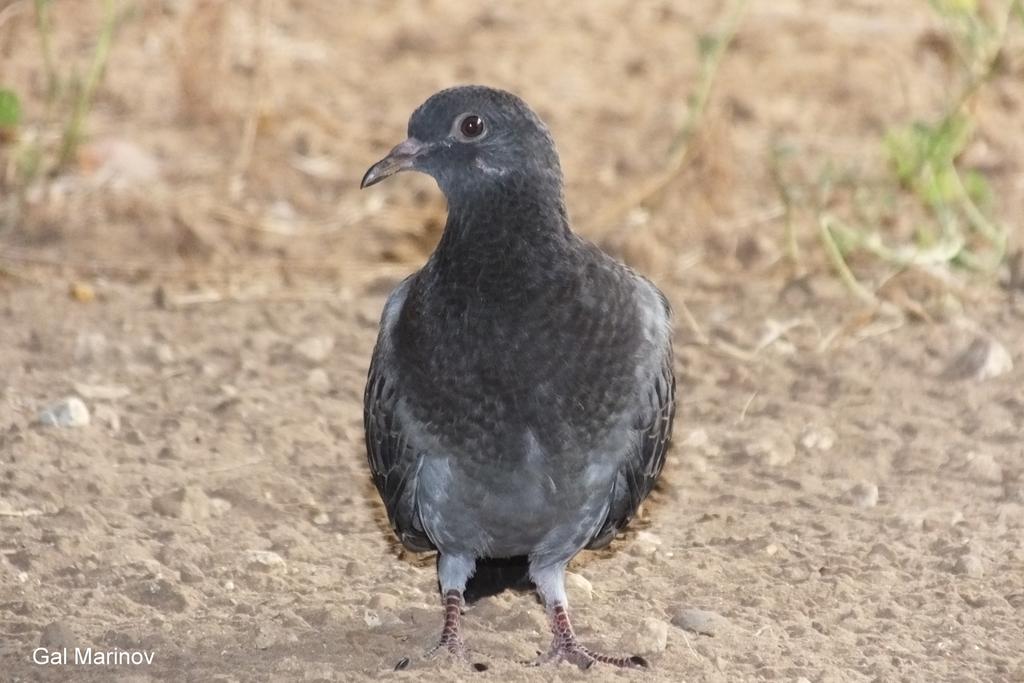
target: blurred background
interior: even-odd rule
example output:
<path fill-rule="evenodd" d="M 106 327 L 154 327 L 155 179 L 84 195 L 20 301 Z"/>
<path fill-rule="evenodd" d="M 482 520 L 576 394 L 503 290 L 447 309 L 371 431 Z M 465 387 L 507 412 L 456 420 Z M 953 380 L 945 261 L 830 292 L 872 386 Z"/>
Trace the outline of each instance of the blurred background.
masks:
<path fill-rule="evenodd" d="M 0 623 L 5 633 L 0 658 L 35 675 L 27 656 L 36 643 L 155 649 L 154 677 L 182 671 L 322 679 L 389 670 L 400 654 L 420 654 L 437 629 L 430 559 L 407 557 L 391 540 L 362 464 L 360 396 L 381 305 L 391 286 L 426 260 L 444 225 L 445 205 L 431 179 L 413 174 L 360 193 L 362 172 L 404 137 L 408 116 L 430 93 L 458 83 L 482 83 L 514 91 L 539 111 L 559 145 L 574 228 L 660 283 L 675 307 L 682 404 L 675 454 L 649 513 L 611 552 L 580 558 L 586 638 L 616 642 L 624 620 L 630 632 L 620 646 L 654 653 L 662 676 L 855 680 L 972 671 L 983 680 L 1020 680 L 1024 582 L 1022 463 L 1024 296 L 1024 5 L 1018 0 L 458 2 L 447 0 L 9 0 L 0 3 Z M 525 597 L 490 602 L 473 625 L 498 677 L 528 677 L 517 664 L 545 642 L 543 618 Z M 699 606 L 724 620 L 714 640 L 687 629 L 681 608 Z"/>
<path fill-rule="evenodd" d="M 896 3 L 609 3 L 571 10 L 547 3 L 323 2 L 181 0 L 70 2 L 6 2 L 0 17 L 4 264 L 41 260 L 108 272 L 209 266 L 356 269 L 421 260 L 438 233 L 443 205 L 422 177 L 370 194 L 356 190 L 361 172 L 402 136 L 409 113 L 432 92 L 456 83 L 481 82 L 516 91 L 536 108 L 553 129 L 564 159 L 571 209 L 579 231 L 614 246 L 648 270 L 671 272 L 702 258 L 740 258 L 743 270 L 782 264 L 798 274 L 828 266 L 832 246 L 862 269 L 867 292 L 884 276 L 909 264 L 994 277 L 1012 255 L 1013 219 L 1021 214 L 1021 15 L 1016 3 L 946 0 Z"/>

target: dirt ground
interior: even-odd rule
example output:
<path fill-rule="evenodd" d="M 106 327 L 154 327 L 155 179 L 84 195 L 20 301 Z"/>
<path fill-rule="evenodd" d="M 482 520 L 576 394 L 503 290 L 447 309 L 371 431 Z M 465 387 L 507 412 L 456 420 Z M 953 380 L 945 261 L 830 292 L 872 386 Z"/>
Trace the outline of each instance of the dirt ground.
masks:
<path fill-rule="evenodd" d="M 1024 681 L 1024 297 L 1005 268 L 993 277 L 892 271 L 866 260 L 852 264 L 886 303 L 868 307 L 845 290 L 822 255 L 811 216 L 791 216 L 806 260 L 799 274 L 784 258 L 785 219 L 771 150 L 786 145 L 794 187 L 831 167 L 868 189 L 886 174 L 880 142 L 890 124 L 937 116 L 957 83 L 942 49 L 942 26 L 925 2 L 753 2 L 721 64 L 707 113 L 685 167 L 651 206 L 622 213 L 615 207 L 660 169 L 699 74 L 698 35 L 720 24 L 720 2 L 505 3 L 156 0 L 129 3 L 89 125 L 90 136 L 72 169 L 31 187 L 18 220 L 0 229 L 0 667 L 2 680 L 557 680 Z M 661 483 L 640 519 L 606 551 L 582 554 L 571 567 L 570 599 L 582 641 L 649 658 L 648 673 L 527 666 L 550 643 L 542 608 L 530 594 L 501 594 L 469 609 L 463 625 L 472 660 L 487 671 L 424 657 L 442 625 L 432 557 L 404 553 L 390 534 L 363 460 L 361 393 L 381 307 L 391 286 L 425 259 L 443 226 L 444 204 L 430 179 L 406 175 L 362 193 L 356 187 L 364 169 L 402 139 L 408 114 L 432 91 L 460 82 L 481 82 L 517 91 L 543 115 L 560 146 L 574 225 L 656 280 L 675 305 L 680 403 L 674 445 Z M 996 215 L 1019 231 L 1024 208 L 1024 75 L 1018 39 L 1005 71 L 977 95 L 975 137 L 965 161 L 985 173 L 998 199 Z M 28 135 L 52 139 L 54 114 L 45 114 L 31 2 L 0 7 L 0 81 L 24 93 Z M 55 3 L 54 48 L 62 64 L 87 62 L 101 3 Z M 34 648 L 76 647 L 153 653 L 151 665 L 65 666 L 32 663 Z M 79 397 L 91 413 L 88 426 L 41 425 L 40 413 L 68 397 Z M 913 215 L 886 225 L 892 236 L 908 231 Z M 832 210 L 855 202 L 840 192 Z"/>

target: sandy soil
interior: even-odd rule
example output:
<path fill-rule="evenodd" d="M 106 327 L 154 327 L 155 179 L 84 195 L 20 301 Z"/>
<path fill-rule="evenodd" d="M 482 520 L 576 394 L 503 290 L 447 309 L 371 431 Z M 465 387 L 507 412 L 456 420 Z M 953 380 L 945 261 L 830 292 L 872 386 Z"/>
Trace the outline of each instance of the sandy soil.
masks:
<path fill-rule="evenodd" d="M 792 148 L 792 177 L 813 179 L 830 161 L 867 187 L 882 173 L 879 140 L 891 122 L 936 115 L 956 80 L 934 49 L 937 23 L 924 2 L 754 3 L 719 74 L 708 117 L 685 170 L 651 209 L 617 217 L 611 209 L 659 168 L 697 75 L 696 35 L 714 24 L 719 3 L 510 3 L 266 1 L 225 4 L 214 1 L 137 3 L 121 30 L 78 167 L 34 191 L 22 220 L 0 235 L 0 676 L 6 680 L 563 680 L 1024 681 L 1024 299 L 994 282 L 954 275 L 947 283 L 912 272 L 888 281 L 886 298 L 913 305 L 916 317 L 868 310 L 841 287 L 815 246 L 813 220 L 796 216 L 808 272 L 798 279 L 782 259 L 783 225 L 771 165 L 773 145 Z M 657 280 L 681 313 L 676 335 L 681 402 L 675 443 L 661 483 L 641 519 L 606 551 L 579 556 L 569 594 L 584 642 L 649 656 L 649 673 L 525 666 L 549 641 L 541 607 L 531 595 L 505 594 L 471 607 L 463 624 L 473 660 L 486 672 L 423 657 L 441 626 L 432 557 L 404 553 L 391 536 L 364 464 L 360 398 L 380 308 L 389 289 L 428 254 L 443 221 L 443 203 L 428 179 L 405 176 L 361 194 L 355 188 L 364 169 L 401 138 L 409 111 L 438 87 L 470 80 L 516 89 L 547 118 L 560 145 L 575 225 Z M 1024 137 L 1014 125 L 1024 101 L 1021 73 L 1010 72 L 979 97 L 977 141 L 968 152 L 994 185 L 1004 221 L 1024 216 Z M 24 87 L 29 110 L 37 112 L 40 75 L 28 10 L 0 22 L 0 80 Z M 153 652 L 152 665 L 72 667 L 33 664 L 31 651 L 40 646 Z M 61 57 L 83 59 L 98 16 L 81 6 L 59 17 L 55 45 Z M 92 415 L 89 426 L 61 428 L 40 425 L 39 412 L 71 395 L 82 399 Z M 868 263 L 854 264 L 869 283 L 889 275 Z"/>

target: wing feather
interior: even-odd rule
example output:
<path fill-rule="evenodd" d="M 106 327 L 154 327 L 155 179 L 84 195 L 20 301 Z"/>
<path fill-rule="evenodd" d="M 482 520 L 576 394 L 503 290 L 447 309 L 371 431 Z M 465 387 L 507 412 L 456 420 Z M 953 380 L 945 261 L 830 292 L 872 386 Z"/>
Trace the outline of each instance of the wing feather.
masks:
<path fill-rule="evenodd" d="M 670 442 L 675 411 L 675 394 L 676 386 L 672 363 L 673 356 L 670 344 L 658 371 L 652 381 L 637 417 L 634 436 L 631 442 L 630 449 L 619 471 L 612 490 L 610 504 L 606 518 L 599 530 L 587 547 L 592 549 L 607 546 L 614 536 L 630 522 L 644 499 L 649 495 L 662 471 Z"/>
<path fill-rule="evenodd" d="M 389 298 L 382 317 L 380 336 L 371 361 L 364 397 L 364 423 L 367 458 L 373 482 L 383 500 L 391 526 L 403 544 L 412 550 L 423 551 L 435 548 L 423 530 L 416 500 L 416 479 L 422 457 L 411 445 L 399 415 L 395 366 L 391 359 L 390 335 L 410 282 L 406 279 Z"/>

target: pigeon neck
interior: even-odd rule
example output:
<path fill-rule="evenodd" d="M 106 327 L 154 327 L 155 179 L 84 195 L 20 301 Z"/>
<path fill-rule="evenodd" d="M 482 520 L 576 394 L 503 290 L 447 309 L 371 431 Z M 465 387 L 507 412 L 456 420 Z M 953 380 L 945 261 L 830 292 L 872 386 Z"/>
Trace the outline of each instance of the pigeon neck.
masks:
<path fill-rule="evenodd" d="M 502 188 L 500 192 L 490 192 L 483 196 L 450 198 L 449 214 L 443 235 L 434 254 L 434 263 L 447 273 L 456 277 L 472 277 L 478 281 L 480 277 L 499 276 L 507 272 L 522 274 L 550 272 L 572 247 L 576 237 L 571 232 L 560 187 L 538 188 L 526 184 L 511 188 Z"/>

